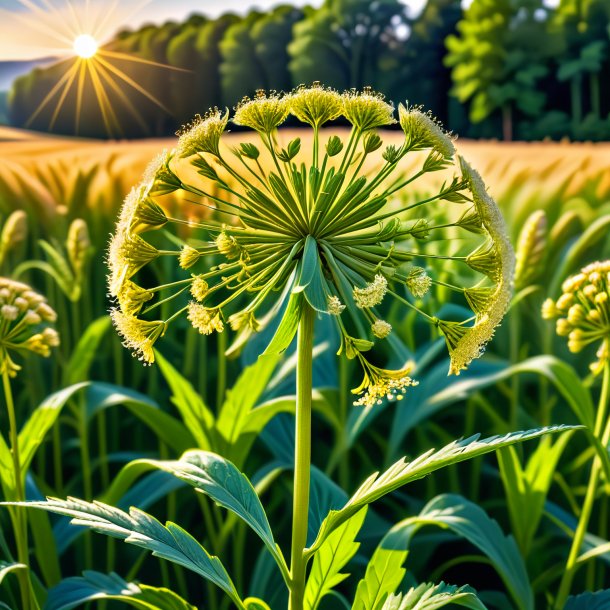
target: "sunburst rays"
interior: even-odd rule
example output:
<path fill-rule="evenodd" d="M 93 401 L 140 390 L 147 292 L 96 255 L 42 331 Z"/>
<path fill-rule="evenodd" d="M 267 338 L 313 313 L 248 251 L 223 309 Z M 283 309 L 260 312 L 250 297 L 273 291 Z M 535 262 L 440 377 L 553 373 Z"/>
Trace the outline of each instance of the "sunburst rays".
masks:
<path fill-rule="evenodd" d="M 57 71 L 57 77 L 26 122 L 25 127 L 32 127 L 36 121 L 40 125 L 44 115 L 46 129 L 53 131 L 63 110 L 67 108 L 74 109 L 74 133 L 79 134 L 86 97 L 92 95 L 106 133 L 109 137 L 122 137 L 124 133 L 117 111 L 120 106 L 138 124 L 144 133 L 149 134 L 150 129 L 138 108 L 137 98 L 145 99 L 170 115 L 170 110 L 140 82 L 145 70 L 165 69 L 182 72 L 186 70 L 101 46 L 126 22 L 124 6 L 116 0 L 109 5 L 98 4 L 96 11 L 93 0 L 62 0 L 60 4 L 45 0 L 18 0 L 30 16 L 18 15 L 19 19 L 33 30 L 53 39 L 57 54 L 69 56 L 50 66 Z M 121 66 L 121 62 L 128 62 L 137 67 L 139 74 L 128 73 Z M 150 0 L 144 0 L 130 12 L 141 10 Z"/>

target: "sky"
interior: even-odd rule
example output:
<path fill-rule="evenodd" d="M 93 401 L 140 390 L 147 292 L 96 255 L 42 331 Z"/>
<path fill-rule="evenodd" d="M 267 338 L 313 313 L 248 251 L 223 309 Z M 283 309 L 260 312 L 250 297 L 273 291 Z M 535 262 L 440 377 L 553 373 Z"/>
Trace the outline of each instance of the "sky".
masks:
<path fill-rule="evenodd" d="M 282 3 L 287 3 L 299 6 L 307 5 L 320 6 L 323 0 L 128 0 L 0 0 L 0 61 L 17 60 L 30 60 L 51 56 L 55 57 L 70 53 L 73 40 L 80 34 L 92 34 L 102 43 L 111 38 L 117 31 L 126 27 L 135 29 L 144 23 L 161 23 L 168 20 L 181 21 L 194 12 L 214 17 L 226 12 L 244 13 L 253 8 L 265 10 Z M 402 0 L 416 14 L 426 0 Z"/>

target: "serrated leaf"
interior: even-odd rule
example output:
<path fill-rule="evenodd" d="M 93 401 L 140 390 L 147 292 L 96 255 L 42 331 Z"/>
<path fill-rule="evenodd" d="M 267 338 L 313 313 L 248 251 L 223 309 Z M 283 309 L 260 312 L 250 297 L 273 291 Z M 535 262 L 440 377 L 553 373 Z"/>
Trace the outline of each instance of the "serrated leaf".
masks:
<path fill-rule="evenodd" d="M 389 548 L 384 548 L 383 542 L 375 551 L 367 566 L 364 578 L 359 582 L 352 610 L 380 610 L 389 595 L 397 590 L 407 571 L 402 567 L 409 551 Z"/>
<path fill-rule="evenodd" d="M 415 588 L 411 588 L 405 595 L 391 596 L 383 606 L 381 610 L 434 610 L 449 605 L 457 605 L 476 610 L 487 610 L 485 605 L 479 600 L 473 590 L 469 586 L 458 587 L 441 582 L 437 585 L 430 583 L 422 584 Z"/>
<path fill-rule="evenodd" d="M 564 610 L 610 610 L 610 589 L 593 592 L 588 592 L 575 596 L 568 597 Z"/>
<path fill-rule="evenodd" d="M 40 509 L 70 517 L 73 524 L 83 526 L 150 551 L 153 555 L 180 565 L 196 573 L 215 584 L 225 592 L 241 609 L 243 606 L 232 581 L 218 557 L 212 556 L 187 532 L 172 522 L 167 522 L 165 526 L 152 516 L 134 507 L 130 508 L 128 513 L 117 508 L 98 502 L 90 502 L 70 497 L 65 500 L 50 498 L 41 502 L 32 502 L 12 503 L 17 505 Z"/>
<path fill-rule="evenodd" d="M 348 574 L 341 573 L 341 569 L 345 566 L 356 553 L 360 545 L 355 539 L 363 525 L 367 510 L 364 508 L 347 520 L 330 535 L 321 546 L 314 559 L 313 565 L 306 584 L 304 599 L 304 609 L 309 610 L 316 610 L 322 598 L 346 578 Z"/>
<path fill-rule="evenodd" d="M 247 477 L 236 468 L 232 463 L 220 456 L 210 452 L 200 451 L 188 451 L 178 460 L 170 461 L 142 460 L 173 475 L 189 484 L 199 491 L 207 495 L 219 505 L 234 513 L 250 526 L 261 539 L 276 561 L 283 574 L 287 574 L 288 571 L 281 551 L 275 542 L 266 514 L 256 492 Z"/>
<path fill-rule="evenodd" d="M 330 511 L 323 523 L 314 544 L 305 552 L 310 557 L 333 531 L 363 507 L 408 483 L 422 478 L 441 468 L 483 455 L 501 448 L 548 434 L 561 432 L 577 428 L 578 427 L 559 425 L 525 431 L 519 431 L 500 436 L 495 436 L 480 440 L 478 434 L 465 439 L 455 441 L 438 450 L 432 449 L 409 463 L 403 457 L 383 473 L 374 473 L 363 483 L 340 511 Z"/>
<path fill-rule="evenodd" d="M 168 589 L 148 586 L 125 581 L 115 573 L 105 574 L 93 571 L 84 571 L 82 577 L 67 578 L 49 591 L 44 610 L 70 610 L 80 607 L 88 602 L 104 600 L 117 600 L 136 608 L 148 610 L 196 610 L 196 607 L 188 603 L 174 592 Z"/>
<path fill-rule="evenodd" d="M 519 608 L 526 610 L 534 610 L 534 599 L 525 564 L 514 539 L 511 535 L 505 536 L 496 521 L 490 518 L 483 509 L 461 496 L 453 494 L 443 494 L 430 501 L 422 510 L 419 515 L 405 520 L 393 528 L 386 538 L 395 538 L 408 548 L 412 538 L 420 528 L 429 525 L 435 525 L 451 531 L 467 540 L 489 558 L 491 564 L 498 573 Z"/>

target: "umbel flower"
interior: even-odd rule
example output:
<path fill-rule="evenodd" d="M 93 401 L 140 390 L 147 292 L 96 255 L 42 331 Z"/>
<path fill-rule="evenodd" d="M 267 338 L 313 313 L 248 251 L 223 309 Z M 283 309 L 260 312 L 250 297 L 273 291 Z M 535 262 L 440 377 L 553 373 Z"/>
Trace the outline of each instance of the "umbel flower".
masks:
<path fill-rule="evenodd" d="M 21 367 L 12 359 L 14 354 L 24 354 L 31 352 L 44 357 L 50 356 L 51 348 L 59 345 L 59 335 L 50 325 L 56 321 L 56 313 L 48 304 L 45 298 L 31 289 L 28 285 L 8 278 L 0 277 L 0 373 L 15 377 Z"/>
<path fill-rule="evenodd" d="M 610 360 L 610 261 L 592 263 L 585 267 L 577 274 L 566 279 L 562 285 L 562 295 L 555 301 L 549 297 L 543 304 L 542 315 L 545 320 L 556 319 L 556 331 L 558 335 L 568 339 L 568 349 L 573 353 L 579 353 L 587 346 L 593 344 L 597 345 L 597 360 L 589 366 L 594 374 L 599 374 Z"/>
<path fill-rule="evenodd" d="M 456 155 L 453 140 L 430 115 L 417 108 L 400 105 L 398 110 L 371 89 L 339 93 L 315 83 L 286 94 L 260 92 L 238 105 L 233 116 L 216 108 L 181 132 L 176 148 L 159 156 L 148 169 L 143 182 L 127 197 L 109 248 L 110 292 L 117 304 L 111 315 L 126 344 L 146 364 L 154 361 L 153 345 L 171 323 L 182 315 L 203 335 L 236 330 L 239 345 L 283 312 L 272 346 L 283 350 L 294 336 L 302 307 L 310 307 L 334 321 L 342 338 L 342 354 L 361 363 L 365 377 L 356 403 L 370 406 L 385 398 L 398 397 L 412 383 L 407 370 L 391 371 L 374 366 L 364 355 L 376 340 L 387 342 L 393 327 L 383 318 L 390 298 L 417 313 L 445 337 L 451 360 L 450 372 L 457 374 L 481 353 L 505 313 L 510 301 L 514 259 L 501 215 L 478 173 Z M 431 309 L 438 303 L 427 296 L 431 288 L 453 292 L 471 312 L 461 321 L 439 319 Z M 458 172 L 430 195 L 418 201 L 408 186 L 427 174 L 452 168 Z M 312 137 L 303 147 L 299 137 L 282 142 L 279 128 L 289 115 L 312 129 Z M 145 270 L 170 257 L 180 278 L 166 285 L 150 286 L 146 280 L 156 275 Z M 229 121 L 254 131 L 257 138 L 238 143 L 224 134 Z M 400 144 L 384 146 L 380 129 L 398 122 L 404 132 Z M 339 137 L 327 124 L 338 117 L 352 125 L 348 137 Z M 408 154 L 419 166 L 407 173 L 404 161 Z"/>

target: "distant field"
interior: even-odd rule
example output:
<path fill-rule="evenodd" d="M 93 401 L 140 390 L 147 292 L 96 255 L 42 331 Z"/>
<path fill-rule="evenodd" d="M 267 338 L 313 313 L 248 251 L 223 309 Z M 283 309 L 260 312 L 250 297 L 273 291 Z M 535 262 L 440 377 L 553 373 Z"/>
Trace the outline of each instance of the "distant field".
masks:
<path fill-rule="evenodd" d="M 128 141 L 100 141 L 51 136 L 13 129 L 0 127 L 0 204 L 4 212 L 28 203 L 42 210 L 43 216 L 52 217 L 56 206 L 114 206 L 139 179 L 148 162 L 161 151 L 174 145 L 175 138 Z M 533 207 L 548 207 L 551 199 L 565 203 L 574 198 L 585 197 L 594 208 L 610 200 L 610 143 L 510 143 L 458 140 L 457 149 L 482 173 L 492 193 L 504 207 L 508 217 L 520 216 Z M 310 133 L 287 129 L 281 132 L 281 138 L 286 142 L 299 135 L 304 138 Z M 383 133 L 384 143 L 398 143 L 402 137 L 399 131 Z M 244 139 L 244 134 L 229 134 L 224 143 L 230 146 Z M 307 151 L 309 142 L 303 141 L 303 150 Z M 75 189 L 80 189 L 75 201 Z M 577 202 L 568 206 L 578 208 Z"/>

